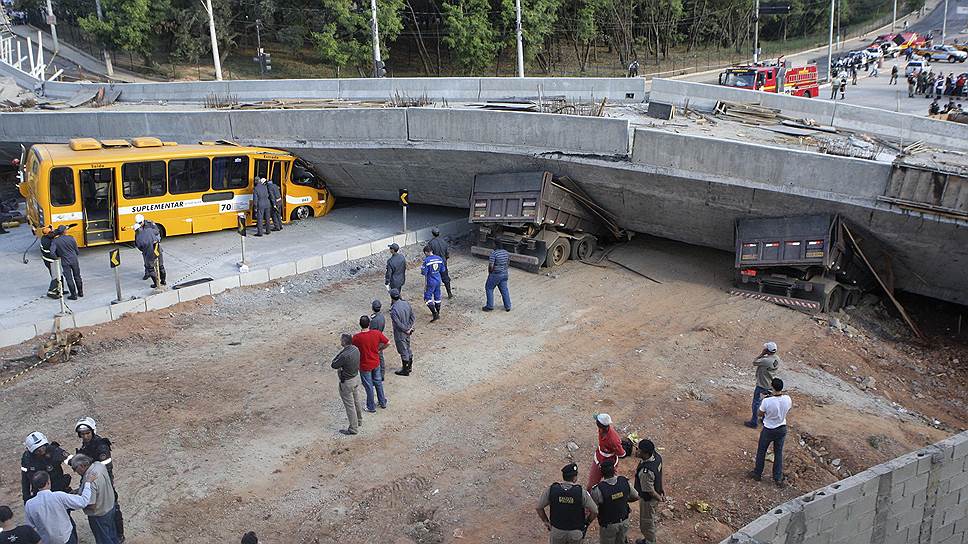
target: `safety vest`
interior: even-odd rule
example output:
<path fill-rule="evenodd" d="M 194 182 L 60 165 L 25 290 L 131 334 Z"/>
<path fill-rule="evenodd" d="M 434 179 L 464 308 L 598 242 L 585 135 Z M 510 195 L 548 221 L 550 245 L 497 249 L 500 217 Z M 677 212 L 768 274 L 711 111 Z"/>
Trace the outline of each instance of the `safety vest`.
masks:
<path fill-rule="evenodd" d="M 628 500 L 631 494 L 630 486 L 628 480 L 622 476 L 618 476 L 615 484 L 610 484 L 603 480 L 596 485 L 602 497 L 602 502 L 599 507 L 598 519 L 600 526 L 604 527 L 624 520 L 628 519 L 630 512 L 630 508 L 628 504 Z"/>
<path fill-rule="evenodd" d="M 585 526 L 585 515 L 583 503 L 583 490 L 581 486 L 576 484 L 566 489 L 558 482 L 551 485 L 549 492 L 551 525 L 560 530 L 583 530 Z"/>
<path fill-rule="evenodd" d="M 636 490 L 642 496 L 640 500 L 654 500 L 651 495 L 647 496 L 643 493 L 639 475 L 642 469 L 646 469 L 654 475 L 654 482 L 653 486 L 655 491 L 660 495 L 664 494 L 662 483 L 662 459 L 659 453 L 655 452 L 652 460 L 646 461 L 641 461 L 636 469 L 635 476 L 635 481 L 634 485 Z"/>

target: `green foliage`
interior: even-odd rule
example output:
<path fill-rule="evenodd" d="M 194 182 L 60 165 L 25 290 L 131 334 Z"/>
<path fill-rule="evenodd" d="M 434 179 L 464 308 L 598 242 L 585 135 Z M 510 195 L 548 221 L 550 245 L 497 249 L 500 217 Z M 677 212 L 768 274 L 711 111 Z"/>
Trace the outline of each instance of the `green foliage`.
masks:
<path fill-rule="evenodd" d="M 319 31 L 312 33 L 312 39 L 317 53 L 322 61 L 338 66 L 355 66 L 362 76 L 370 72 L 372 52 L 371 12 L 369 3 L 358 0 L 322 0 L 322 10 L 325 15 L 325 21 Z M 377 0 L 377 18 L 380 36 L 381 56 L 385 63 L 389 56 L 388 43 L 394 41 L 400 33 L 403 27 L 401 16 L 405 4 L 404 0 Z"/>
<path fill-rule="evenodd" d="M 522 18 L 522 30 L 524 46 L 524 55 L 527 60 L 532 60 L 545 48 L 545 40 L 555 31 L 560 6 L 564 0 L 521 0 Z M 516 38 L 514 34 L 516 15 L 515 0 L 501 0 L 502 17 L 505 28 L 509 29 L 507 41 L 508 46 L 514 44 Z"/>
<path fill-rule="evenodd" d="M 281 27 L 276 33 L 276 37 L 278 41 L 295 50 L 299 50 L 303 48 L 306 42 L 309 32 L 306 26 L 296 24 Z"/>
<path fill-rule="evenodd" d="M 488 0 L 457 0 L 453 3 L 443 3 L 442 8 L 444 26 L 446 33 L 442 39 L 443 43 L 455 53 L 455 61 L 469 74 L 481 74 L 493 63 L 499 48 L 497 32 L 490 19 L 491 6 Z"/>
<path fill-rule="evenodd" d="M 102 5 L 105 20 L 99 20 L 94 12 L 77 19 L 78 23 L 83 31 L 111 49 L 127 51 L 141 55 L 145 60 L 150 62 L 153 50 L 153 38 L 156 26 L 169 7 L 167 2 L 154 0 L 103 0 Z"/>

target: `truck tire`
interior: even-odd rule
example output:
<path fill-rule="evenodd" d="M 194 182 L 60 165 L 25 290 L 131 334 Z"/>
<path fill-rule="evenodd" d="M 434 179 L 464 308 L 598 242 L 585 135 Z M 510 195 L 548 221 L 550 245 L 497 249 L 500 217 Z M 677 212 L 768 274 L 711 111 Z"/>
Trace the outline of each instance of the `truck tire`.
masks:
<path fill-rule="evenodd" d="M 561 265 L 569 259 L 571 252 L 571 245 L 569 239 L 560 236 L 550 247 L 546 259 L 545 266 L 550 268 Z"/>
<path fill-rule="evenodd" d="M 839 311 L 844 306 L 846 295 L 845 291 L 842 286 L 836 285 L 827 296 L 824 311 L 828 313 L 833 313 Z"/>
<path fill-rule="evenodd" d="M 572 241 L 570 259 L 575 260 L 582 261 L 590 258 L 596 247 L 597 243 L 595 236 L 589 235 L 585 235 Z"/>

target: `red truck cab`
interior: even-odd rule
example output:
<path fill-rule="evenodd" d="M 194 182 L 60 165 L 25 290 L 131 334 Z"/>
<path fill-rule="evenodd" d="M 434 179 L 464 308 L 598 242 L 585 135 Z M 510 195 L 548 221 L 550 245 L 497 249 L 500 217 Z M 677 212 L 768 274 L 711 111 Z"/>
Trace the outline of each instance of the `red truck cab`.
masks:
<path fill-rule="evenodd" d="M 777 93 L 786 93 L 802 97 L 813 98 L 819 95 L 817 68 L 815 64 L 787 69 L 783 64 L 775 63 L 773 64 L 756 64 L 729 68 L 720 74 L 719 84 L 724 86 Z"/>

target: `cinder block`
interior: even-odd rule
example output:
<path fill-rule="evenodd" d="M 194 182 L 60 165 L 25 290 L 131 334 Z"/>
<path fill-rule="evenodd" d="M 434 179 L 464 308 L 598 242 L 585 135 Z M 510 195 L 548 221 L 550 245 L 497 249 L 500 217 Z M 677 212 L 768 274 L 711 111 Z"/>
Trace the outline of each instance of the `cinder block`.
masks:
<path fill-rule="evenodd" d="M 239 288 L 241 286 L 240 275 L 233 275 L 226 277 L 216 279 L 209 283 L 210 291 L 213 296 L 229 289 Z"/>
<path fill-rule="evenodd" d="M 834 509 L 835 501 L 834 495 L 830 495 L 823 491 L 817 493 L 805 496 L 801 498 L 803 505 L 803 509 L 806 516 L 807 520 L 818 519 Z"/>
<path fill-rule="evenodd" d="M 778 517 L 771 514 L 766 514 L 754 520 L 738 531 L 758 541 L 767 542 L 771 542 L 775 537 L 777 533 L 776 522 Z"/>
<path fill-rule="evenodd" d="M 211 295 L 211 281 L 186 287 L 175 290 L 178 296 L 179 302 L 184 302 Z"/>
<path fill-rule="evenodd" d="M 949 486 L 948 487 L 949 493 L 961 490 L 968 486 L 968 472 L 963 471 L 959 474 L 952 477 L 948 482 Z"/>
<path fill-rule="evenodd" d="M 141 298 L 122 302 L 112 305 L 110 309 L 112 318 L 114 320 L 120 319 L 124 315 L 130 313 L 138 313 L 147 311 L 146 299 Z"/>
<path fill-rule="evenodd" d="M 169 290 L 146 297 L 146 306 L 148 311 L 152 311 L 166 308 L 178 303 L 178 293 L 174 290 Z"/>
<path fill-rule="evenodd" d="M 918 493 L 923 493 L 927 487 L 929 478 L 927 474 L 923 475 L 919 475 L 904 482 L 903 487 L 903 496 L 912 496 Z"/>
<path fill-rule="evenodd" d="M 954 508 L 944 511 L 942 519 L 942 526 L 951 526 L 953 530 L 953 524 L 962 519 L 968 517 L 968 504 L 960 504 Z"/>
<path fill-rule="evenodd" d="M 20 343 L 31 339 L 37 336 L 37 329 L 35 325 L 31 324 L 12 328 L 8 328 L 0 330 L 0 347 L 3 347 L 20 344 Z"/>
<path fill-rule="evenodd" d="M 320 269 L 323 267 L 323 263 L 322 256 L 313 256 L 307 258 L 301 259 L 296 262 L 296 273 L 301 274 Z"/>
<path fill-rule="evenodd" d="M 265 283 L 269 281 L 269 277 L 268 270 L 264 269 L 260 269 L 239 275 L 240 285 L 243 286 L 250 286 Z"/>
<path fill-rule="evenodd" d="M 913 454 L 908 454 L 886 464 L 895 466 L 892 471 L 892 482 L 894 486 L 904 482 L 910 478 L 914 477 L 917 473 L 919 459 Z"/>
<path fill-rule="evenodd" d="M 955 534 L 955 528 L 954 524 L 950 525 L 936 528 L 931 531 L 932 542 L 938 542 L 950 537 Z"/>
<path fill-rule="evenodd" d="M 394 237 L 389 237 L 378 240 L 372 241 L 370 244 L 370 255 L 377 254 L 388 249 L 388 246 L 392 243 L 394 243 Z"/>
<path fill-rule="evenodd" d="M 285 263 L 281 263 L 271 266 L 268 271 L 269 277 L 270 280 L 295 275 L 297 272 L 297 267 L 296 262 L 287 262 Z"/>
<path fill-rule="evenodd" d="M 959 459 L 963 458 L 968 457 L 968 436 L 965 437 L 966 433 L 961 433 L 954 438 L 959 438 L 959 440 L 955 441 L 955 444 L 952 455 L 952 459 Z"/>
<path fill-rule="evenodd" d="M 105 306 L 74 314 L 74 322 L 76 327 L 84 327 L 91 326 L 108 322 L 112 320 L 111 312 L 111 308 Z"/>
<path fill-rule="evenodd" d="M 822 517 L 820 527 L 820 533 L 826 533 L 835 534 L 837 530 L 848 518 L 848 510 L 845 506 L 844 508 L 836 508 Z"/>
<path fill-rule="evenodd" d="M 347 260 L 354 260 L 366 257 L 371 255 L 371 245 L 368 243 L 347 248 L 346 252 L 347 256 Z"/>
<path fill-rule="evenodd" d="M 327 253 L 322 256 L 322 263 L 323 267 L 327 267 L 337 265 L 344 262 L 348 259 L 348 254 L 347 250 L 340 250 L 336 251 Z"/>

